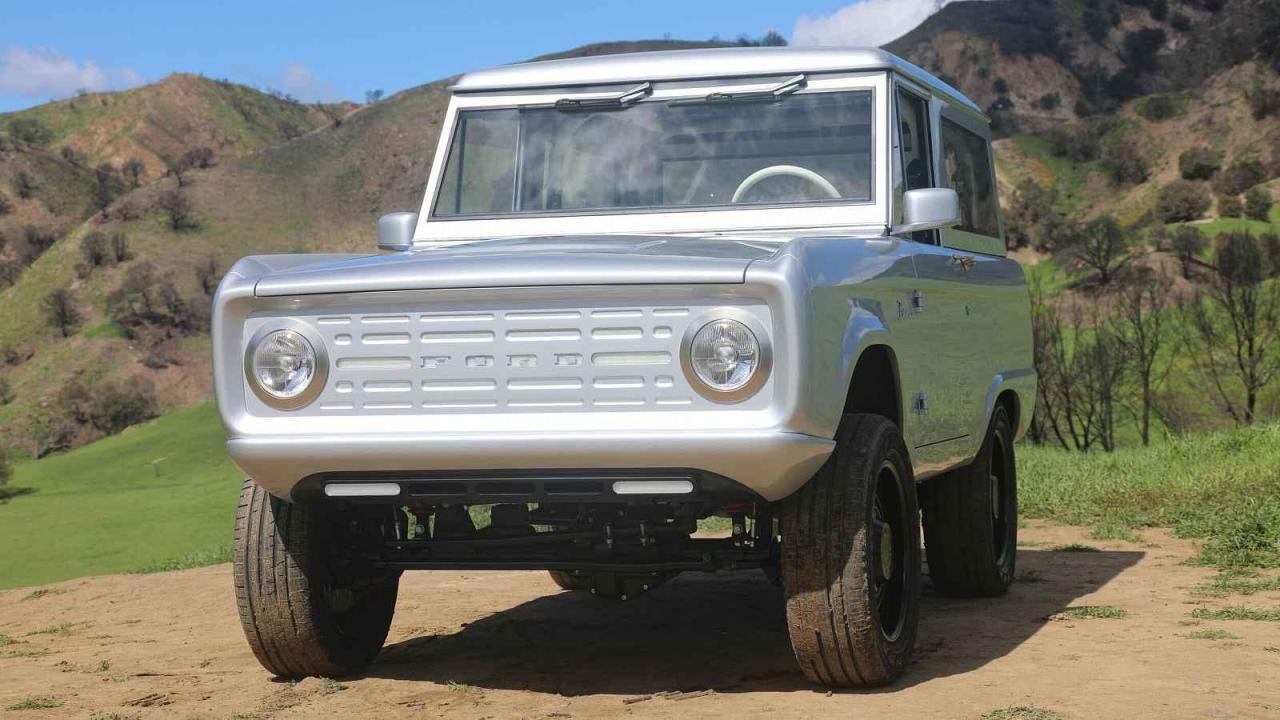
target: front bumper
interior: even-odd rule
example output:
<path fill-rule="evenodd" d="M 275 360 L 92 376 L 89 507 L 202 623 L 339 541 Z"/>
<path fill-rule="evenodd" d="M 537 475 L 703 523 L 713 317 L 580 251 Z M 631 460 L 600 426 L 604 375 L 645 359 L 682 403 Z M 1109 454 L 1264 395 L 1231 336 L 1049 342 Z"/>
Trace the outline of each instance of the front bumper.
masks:
<path fill-rule="evenodd" d="M 228 440 L 228 454 L 249 477 L 277 497 L 290 498 L 305 478 L 324 473 L 359 472 L 430 473 L 440 471 L 477 471 L 686 468 L 723 476 L 740 484 L 770 501 L 782 499 L 803 485 L 825 461 L 835 447 L 832 440 L 803 434 L 769 430 L 692 431 L 645 431 L 457 433 L 333 436 L 245 437 Z"/>

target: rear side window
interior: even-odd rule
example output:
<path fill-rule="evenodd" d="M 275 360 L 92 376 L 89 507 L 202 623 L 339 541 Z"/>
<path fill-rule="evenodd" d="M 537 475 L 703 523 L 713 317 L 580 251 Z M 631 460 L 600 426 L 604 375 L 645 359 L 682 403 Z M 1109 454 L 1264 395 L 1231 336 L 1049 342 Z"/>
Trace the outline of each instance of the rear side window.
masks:
<path fill-rule="evenodd" d="M 999 238 L 998 202 L 988 143 L 985 139 L 944 118 L 941 135 L 943 158 L 943 172 L 949 186 L 958 193 L 961 212 L 961 223 L 957 228 L 967 232 Z"/>

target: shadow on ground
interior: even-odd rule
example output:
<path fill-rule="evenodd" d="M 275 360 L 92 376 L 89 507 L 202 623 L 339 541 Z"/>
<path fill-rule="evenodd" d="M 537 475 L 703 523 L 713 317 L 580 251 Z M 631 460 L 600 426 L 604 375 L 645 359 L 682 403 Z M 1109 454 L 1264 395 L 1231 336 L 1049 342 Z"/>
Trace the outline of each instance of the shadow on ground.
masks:
<path fill-rule="evenodd" d="M 611 603 L 572 591 L 547 595 L 495 613 L 451 634 L 419 637 L 387 646 L 367 674 L 378 678 L 462 683 L 488 689 L 517 689 L 571 696 L 598 694 L 642 695 L 656 692 L 713 689 L 718 692 L 813 690 L 794 663 L 784 625 L 782 591 L 754 572 L 717 575 L 686 574 L 631 602 Z M 935 678 L 969 672 L 1009 653 L 1043 626 L 1046 617 L 1073 605 L 1078 597 L 1095 591 L 1142 558 L 1143 552 L 1064 552 L 1019 549 L 1019 579 L 1007 596 L 998 599 L 956 600 L 937 596 L 927 582 L 915 663 L 899 683 L 881 692 L 892 692 Z"/>

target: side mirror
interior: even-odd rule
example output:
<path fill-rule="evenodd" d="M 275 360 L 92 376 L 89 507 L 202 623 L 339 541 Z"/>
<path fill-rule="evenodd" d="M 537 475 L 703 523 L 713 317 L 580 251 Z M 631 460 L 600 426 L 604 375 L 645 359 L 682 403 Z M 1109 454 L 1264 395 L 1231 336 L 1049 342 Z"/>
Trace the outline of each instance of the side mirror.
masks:
<path fill-rule="evenodd" d="M 901 234 L 952 227 L 960 223 L 961 217 L 958 194 L 952 189 L 946 188 L 924 188 L 907 191 L 903 197 L 903 224 L 893 228 L 893 234 Z"/>
<path fill-rule="evenodd" d="M 417 213 L 405 212 L 397 212 L 384 215 L 378 220 L 378 249 L 383 250 L 401 252 L 412 249 L 414 233 L 419 217 Z"/>

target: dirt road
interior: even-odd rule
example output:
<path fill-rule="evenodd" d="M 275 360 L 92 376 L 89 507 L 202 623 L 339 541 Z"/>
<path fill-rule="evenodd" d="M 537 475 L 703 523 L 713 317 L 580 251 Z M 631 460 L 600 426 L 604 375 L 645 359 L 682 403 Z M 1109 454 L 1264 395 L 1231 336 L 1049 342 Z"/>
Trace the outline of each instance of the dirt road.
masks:
<path fill-rule="evenodd" d="M 781 593 L 758 575 L 683 576 L 637 601 L 617 605 L 557 590 L 544 573 L 408 573 L 387 647 L 366 675 L 336 683 L 311 679 L 296 684 L 273 681 L 251 657 L 237 623 L 228 565 L 150 576 L 110 576 L 0 593 L 0 710 L 48 696 L 59 708 L 0 711 L 0 718 L 230 718 L 425 717 L 498 718 L 733 717 L 975 718 L 1004 707 L 1033 706 L 1080 718 L 1280 718 L 1280 622 L 1192 621 L 1195 607 L 1280 607 L 1280 592 L 1214 600 L 1194 596 L 1191 590 L 1213 577 L 1213 571 L 1181 564 L 1195 548 L 1162 532 L 1147 532 L 1144 544 L 1090 541 L 1084 530 L 1035 524 L 1022 532 L 1018 581 L 1008 598 L 990 601 L 954 601 L 927 591 L 916 663 L 898 685 L 881 691 L 825 693 L 808 685 L 793 664 L 781 617 Z M 1082 605 L 1118 607 L 1128 614 L 1120 619 L 1062 619 L 1057 614 Z M 1087 543 L 1099 552 L 1070 552 L 1053 549 L 1067 543 Z M 1232 637 L 1202 640 L 1187 636 L 1220 630 Z"/>

